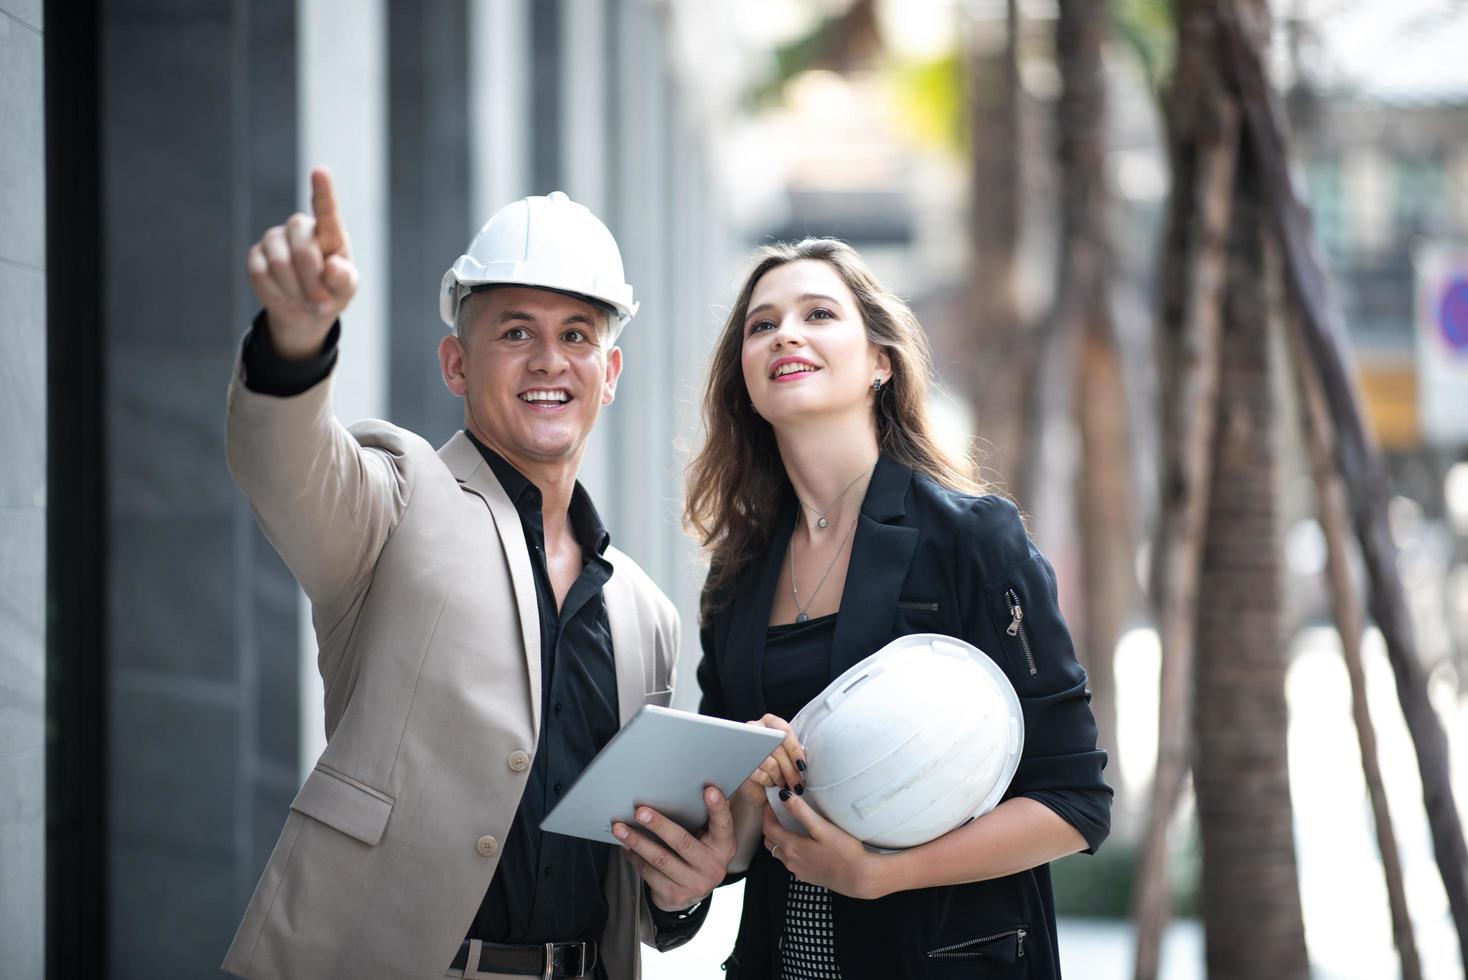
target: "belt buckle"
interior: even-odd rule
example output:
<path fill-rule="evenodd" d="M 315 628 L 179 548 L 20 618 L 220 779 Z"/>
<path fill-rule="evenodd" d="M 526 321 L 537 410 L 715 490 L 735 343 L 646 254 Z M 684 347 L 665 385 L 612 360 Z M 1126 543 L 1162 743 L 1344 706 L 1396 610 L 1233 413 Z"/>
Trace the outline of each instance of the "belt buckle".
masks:
<path fill-rule="evenodd" d="M 554 980 L 555 952 L 555 944 L 548 942 L 544 944 L 544 967 L 542 976 L 542 980 Z"/>

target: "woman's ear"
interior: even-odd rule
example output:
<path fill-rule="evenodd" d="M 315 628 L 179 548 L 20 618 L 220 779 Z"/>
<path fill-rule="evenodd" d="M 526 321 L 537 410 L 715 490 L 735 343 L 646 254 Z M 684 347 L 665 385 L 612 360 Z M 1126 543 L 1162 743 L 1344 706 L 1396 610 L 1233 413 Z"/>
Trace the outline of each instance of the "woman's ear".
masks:
<path fill-rule="evenodd" d="M 875 367 L 873 379 L 880 378 L 884 386 L 892 381 L 893 372 L 891 359 L 886 347 L 876 347 Z"/>

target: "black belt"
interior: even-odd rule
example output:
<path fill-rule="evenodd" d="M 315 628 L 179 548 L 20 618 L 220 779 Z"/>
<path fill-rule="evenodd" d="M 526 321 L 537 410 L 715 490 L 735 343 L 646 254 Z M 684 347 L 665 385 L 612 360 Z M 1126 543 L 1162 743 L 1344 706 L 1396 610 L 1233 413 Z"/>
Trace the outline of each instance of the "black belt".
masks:
<path fill-rule="evenodd" d="M 595 942 L 575 943 L 549 943 L 538 945 L 513 945 L 484 942 L 481 946 L 477 971 L 482 972 L 534 976 L 545 978 L 578 978 L 591 976 L 598 959 L 598 947 Z M 470 942 L 465 940 L 451 964 L 452 969 L 465 970 L 468 964 Z"/>

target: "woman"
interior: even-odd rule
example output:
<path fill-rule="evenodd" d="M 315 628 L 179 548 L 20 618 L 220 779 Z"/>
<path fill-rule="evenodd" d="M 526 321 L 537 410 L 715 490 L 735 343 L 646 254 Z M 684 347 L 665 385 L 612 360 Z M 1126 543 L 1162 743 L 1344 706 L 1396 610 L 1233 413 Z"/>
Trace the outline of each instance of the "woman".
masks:
<path fill-rule="evenodd" d="M 982 488 L 936 445 L 925 409 L 931 366 L 924 333 L 907 306 L 877 283 L 856 252 L 838 240 L 812 239 L 761 248 L 717 343 L 704 402 L 707 443 L 690 465 L 686 520 L 711 554 L 702 612 L 701 711 L 733 720 L 756 718 L 777 729 L 842 671 L 900 635 L 935 631 L 968 640 L 1000 664 L 1021 697 L 1026 726 L 1023 758 L 1004 801 L 992 811 L 930 843 L 895 854 L 877 855 L 820 817 L 800 798 L 804 756 L 793 735 L 736 794 L 734 813 L 740 845 L 732 870 L 748 870 L 743 915 L 735 950 L 725 965 L 730 978 L 828 978 L 1057 977 L 1059 968 L 1048 862 L 1079 850 L 1095 851 L 1109 830 L 1110 797 L 1081 669 L 1057 606 L 1053 570 L 1031 545 L 1016 507 Z M 778 784 L 790 810 L 810 830 L 809 838 L 786 832 L 765 804 L 763 787 Z"/>

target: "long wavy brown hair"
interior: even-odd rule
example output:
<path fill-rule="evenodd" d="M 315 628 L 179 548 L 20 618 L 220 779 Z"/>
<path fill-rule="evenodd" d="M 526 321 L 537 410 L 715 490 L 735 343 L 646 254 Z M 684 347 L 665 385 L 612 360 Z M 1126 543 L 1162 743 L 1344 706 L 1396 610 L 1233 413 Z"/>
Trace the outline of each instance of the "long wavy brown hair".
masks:
<path fill-rule="evenodd" d="M 880 452 L 949 488 L 976 495 L 990 491 L 977 477 L 973 462 L 954 458 L 935 439 L 927 408 L 934 366 L 925 333 L 908 305 L 878 282 L 855 249 L 836 238 L 808 238 L 796 243 L 776 243 L 759 248 L 712 354 L 703 404 L 705 443 L 688 465 L 684 523 L 708 552 L 710 569 L 700 612 L 705 622 L 727 601 L 730 583 L 769 543 L 777 519 L 787 519 L 795 494 L 783 466 L 772 426 L 755 412 L 743 377 L 741 361 L 744 323 L 755 286 L 768 271 L 799 259 L 824 261 L 834 268 L 855 297 L 869 341 L 887 352 L 892 371 L 890 381 L 871 397 Z"/>

